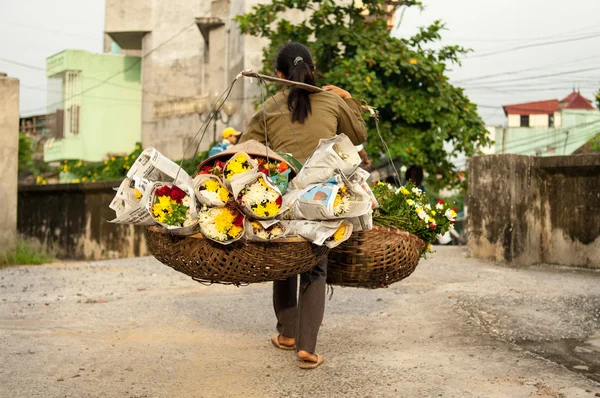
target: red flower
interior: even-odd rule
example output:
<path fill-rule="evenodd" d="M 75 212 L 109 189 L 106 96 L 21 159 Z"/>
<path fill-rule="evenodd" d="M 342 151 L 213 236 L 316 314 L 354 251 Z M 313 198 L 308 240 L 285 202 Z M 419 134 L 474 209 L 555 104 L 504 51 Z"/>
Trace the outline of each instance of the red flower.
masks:
<path fill-rule="evenodd" d="M 457 209 L 455 208 L 457 207 L 453 207 L 452 210 L 456 213 L 458 213 Z"/>
<path fill-rule="evenodd" d="M 240 227 L 243 225 L 244 219 L 243 215 L 238 215 L 234 220 L 233 225 Z"/>
<path fill-rule="evenodd" d="M 283 205 L 282 204 L 282 196 L 279 196 L 276 200 L 276 204 L 279 206 Z"/>
<path fill-rule="evenodd" d="M 170 196 L 171 192 L 171 188 L 169 186 L 165 185 L 164 185 L 156 191 L 156 195 L 159 196 Z"/>
<path fill-rule="evenodd" d="M 215 163 L 217 164 L 215 165 L 221 169 L 224 169 L 225 165 L 225 162 L 217 160 Z"/>
<path fill-rule="evenodd" d="M 442 199 L 438 199 L 438 204 L 444 204 L 445 203 Z"/>
<path fill-rule="evenodd" d="M 270 174 L 269 173 L 269 170 L 268 169 L 263 167 L 264 168 L 260 168 L 259 171 L 260 172 L 266 175 Z"/>
<path fill-rule="evenodd" d="M 178 187 L 177 186 L 173 186 L 171 190 L 170 197 L 175 200 L 178 202 L 176 203 L 181 203 L 183 198 L 186 196 L 186 193 Z"/>
<path fill-rule="evenodd" d="M 211 166 L 204 166 L 200 172 L 198 173 L 201 174 L 211 174 L 213 170 L 213 167 Z"/>
<path fill-rule="evenodd" d="M 430 225 L 431 230 L 432 229 L 436 229 L 436 225 L 432 223 Z"/>
<path fill-rule="evenodd" d="M 456 225 L 456 221 L 455 221 L 450 222 L 454 225 L 455 223 Z"/>

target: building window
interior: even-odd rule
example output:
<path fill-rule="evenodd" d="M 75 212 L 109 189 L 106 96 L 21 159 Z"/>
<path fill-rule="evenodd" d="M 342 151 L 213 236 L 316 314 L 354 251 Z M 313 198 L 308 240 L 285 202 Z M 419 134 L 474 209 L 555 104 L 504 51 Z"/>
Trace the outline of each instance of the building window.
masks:
<path fill-rule="evenodd" d="M 530 125 L 529 115 L 520 115 L 520 126 L 523 127 L 529 127 Z"/>
<path fill-rule="evenodd" d="M 555 124 L 554 123 L 554 116 L 553 114 L 549 114 L 548 117 L 548 127 L 553 128 Z"/>

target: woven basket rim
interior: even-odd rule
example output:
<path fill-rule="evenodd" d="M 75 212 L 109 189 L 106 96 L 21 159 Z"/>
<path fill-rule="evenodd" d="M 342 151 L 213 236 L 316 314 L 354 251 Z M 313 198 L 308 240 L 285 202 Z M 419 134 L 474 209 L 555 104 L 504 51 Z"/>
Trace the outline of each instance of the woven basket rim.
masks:
<path fill-rule="evenodd" d="M 275 239 L 268 241 L 249 241 L 255 243 L 300 243 L 311 242 L 300 236 L 293 235 L 288 237 Z M 157 225 L 151 225 L 153 226 L 148 226 L 148 230 L 154 232 L 158 233 L 169 234 L 168 229 L 162 227 Z M 202 240 L 207 239 L 200 232 L 192 235 L 185 236 L 186 238 L 190 238 Z"/>

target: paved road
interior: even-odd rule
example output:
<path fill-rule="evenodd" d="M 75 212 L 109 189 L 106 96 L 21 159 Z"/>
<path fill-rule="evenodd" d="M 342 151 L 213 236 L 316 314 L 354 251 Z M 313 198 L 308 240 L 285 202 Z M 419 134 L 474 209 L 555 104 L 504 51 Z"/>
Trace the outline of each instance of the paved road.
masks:
<path fill-rule="evenodd" d="M 270 283 L 245 287 L 203 286 L 149 258 L 71 263 L 0 269 L 0 397 L 307 397 L 600 397 L 600 272 L 552 268 L 513 269 L 470 259 L 459 248 L 442 248 L 428 260 L 422 262 L 411 277 L 386 289 L 369 291 L 337 288 L 328 304 L 317 351 L 326 356 L 326 362 L 319 370 L 303 371 L 296 367 L 293 353 L 275 350 L 268 341 L 275 321 L 270 306 Z"/>

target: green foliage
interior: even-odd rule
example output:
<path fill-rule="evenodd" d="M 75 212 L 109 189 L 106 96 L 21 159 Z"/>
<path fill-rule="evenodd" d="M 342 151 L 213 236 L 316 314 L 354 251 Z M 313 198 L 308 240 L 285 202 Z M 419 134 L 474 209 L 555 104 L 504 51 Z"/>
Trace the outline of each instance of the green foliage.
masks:
<path fill-rule="evenodd" d="M 373 192 L 379 203 L 379 208 L 375 209 L 373 215 L 373 223 L 378 226 L 396 228 L 407 231 L 419 237 L 428 245 L 432 244 L 439 234 L 444 235 L 454 224 L 456 216 L 456 210 L 453 203 L 440 200 L 431 205 L 426 194 L 409 182 L 402 187 L 396 188 L 389 184 L 378 182 L 373 186 Z"/>
<path fill-rule="evenodd" d="M 38 265 L 53 262 L 56 251 L 35 241 L 22 239 L 19 239 L 14 252 L 7 252 L 3 254 L 0 254 L 0 266 L 13 265 Z"/>
<path fill-rule="evenodd" d="M 263 73 L 273 75 L 276 55 L 280 46 L 289 41 L 297 41 L 307 45 L 314 57 L 320 84 L 333 84 L 348 90 L 355 97 L 363 99 L 380 111 L 382 135 L 390 147 L 392 157 L 405 163 L 419 165 L 427 171 L 433 184 L 439 187 L 462 185 L 453 164 L 448 160 L 449 154 L 444 149 L 444 142 L 452 143 L 452 154 L 463 153 L 470 156 L 478 152 L 478 148 L 489 143 L 487 132 L 474 104 L 470 102 L 462 89 L 451 85 L 446 74 L 450 65 L 460 64 L 460 56 L 468 52 L 460 46 L 443 46 L 433 49 L 440 39 L 444 24 L 438 20 L 409 39 L 398 39 L 390 37 L 384 17 L 383 0 L 363 0 L 364 8 L 360 8 L 353 2 L 344 6 L 333 0 L 273 0 L 268 4 L 256 5 L 249 14 L 236 16 L 241 32 L 269 39 L 270 43 L 263 51 Z M 384 150 L 371 121 L 367 149 L 372 158 L 378 158 Z M 297 24 L 292 24 L 280 15 L 291 9 L 311 12 L 311 16 Z M 421 6 L 420 2 L 404 1 L 407 6 Z"/>
<path fill-rule="evenodd" d="M 600 108 L 600 88 L 596 94 L 595 99 L 596 97 L 596 106 L 599 110 Z"/>
<path fill-rule="evenodd" d="M 34 165 L 33 159 L 32 140 L 27 136 L 25 134 L 19 133 L 18 156 L 18 172 L 19 174 L 27 170 L 31 170 Z"/>
<path fill-rule="evenodd" d="M 593 152 L 600 152 L 600 135 L 599 135 L 595 137 L 590 141 L 590 150 Z"/>
<path fill-rule="evenodd" d="M 141 144 L 137 143 L 135 149 L 130 154 L 121 156 L 112 155 L 102 162 L 87 162 L 80 160 L 64 160 L 58 171 L 69 174 L 72 183 L 81 183 L 107 181 L 111 181 L 123 179 L 132 165 L 142 152 Z M 207 157 L 208 152 L 203 152 L 191 159 L 185 159 L 183 163 L 182 167 L 189 175 L 195 175 L 197 166 Z M 38 176 L 37 183 L 44 182 Z M 176 162 L 180 165 L 180 160 Z"/>

